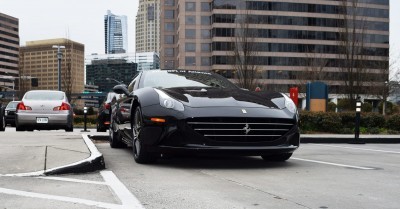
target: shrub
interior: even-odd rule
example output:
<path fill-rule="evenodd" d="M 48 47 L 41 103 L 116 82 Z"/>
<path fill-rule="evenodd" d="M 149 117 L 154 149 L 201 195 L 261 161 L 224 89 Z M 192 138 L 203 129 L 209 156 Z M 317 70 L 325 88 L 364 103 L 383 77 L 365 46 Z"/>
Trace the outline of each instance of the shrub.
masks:
<path fill-rule="evenodd" d="M 322 129 L 322 131 L 326 132 L 335 133 L 340 133 L 342 128 L 342 126 L 341 119 L 339 115 L 335 113 L 320 113 L 321 120 L 321 124 L 320 125 Z"/>
<path fill-rule="evenodd" d="M 368 132 L 371 134 L 378 134 L 382 131 L 380 129 L 376 127 L 371 127 L 373 128 L 369 128 Z"/>
<path fill-rule="evenodd" d="M 362 104 L 362 112 L 372 112 L 373 107 L 371 103 L 366 102 Z"/>
<path fill-rule="evenodd" d="M 343 128 L 347 128 L 352 130 L 353 129 L 355 128 L 355 113 L 353 112 L 341 112 L 343 113 L 339 113 L 341 119 L 341 123 L 343 127 Z"/>
<path fill-rule="evenodd" d="M 387 121 L 386 125 L 389 130 L 391 130 L 400 131 L 400 115 L 398 114 L 390 116 L 388 120 Z"/>
<path fill-rule="evenodd" d="M 380 128 L 385 127 L 385 119 L 383 115 L 376 113 L 364 113 L 366 114 L 362 114 L 360 123 L 361 125 L 361 126 L 369 128 Z"/>
<path fill-rule="evenodd" d="M 329 102 L 327 106 L 327 112 L 335 112 L 336 110 L 337 105 L 334 103 L 333 102 Z"/>
<path fill-rule="evenodd" d="M 355 104 L 352 104 L 351 100 L 347 99 L 342 99 L 338 100 L 338 102 L 337 107 L 339 112 L 346 111 L 351 111 L 355 109 Z"/>

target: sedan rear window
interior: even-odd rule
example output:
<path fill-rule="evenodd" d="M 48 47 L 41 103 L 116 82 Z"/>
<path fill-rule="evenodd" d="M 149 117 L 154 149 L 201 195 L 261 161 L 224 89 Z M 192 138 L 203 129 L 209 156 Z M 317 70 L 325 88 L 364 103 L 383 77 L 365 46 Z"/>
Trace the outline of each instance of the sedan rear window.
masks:
<path fill-rule="evenodd" d="M 27 92 L 24 97 L 25 100 L 63 100 L 64 98 L 64 93 L 62 92 L 49 92 L 45 91 L 43 92 Z"/>
<path fill-rule="evenodd" d="M 8 109 L 12 108 L 16 108 L 19 102 L 10 102 L 7 106 L 6 108 Z"/>

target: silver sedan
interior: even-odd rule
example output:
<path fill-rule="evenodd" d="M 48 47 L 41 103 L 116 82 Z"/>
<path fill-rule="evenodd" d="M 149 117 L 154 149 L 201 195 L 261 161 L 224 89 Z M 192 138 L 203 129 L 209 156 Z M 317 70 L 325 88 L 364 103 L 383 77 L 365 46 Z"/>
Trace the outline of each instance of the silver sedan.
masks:
<path fill-rule="evenodd" d="M 24 96 L 21 102 L 17 105 L 16 116 L 16 131 L 22 131 L 27 130 L 31 131 L 34 129 L 43 130 L 64 129 L 68 132 L 73 132 L 73 111 L 64 92 L 60 91 L 40 90 L 35 90 L 33 91 L 28 91 Z"/>

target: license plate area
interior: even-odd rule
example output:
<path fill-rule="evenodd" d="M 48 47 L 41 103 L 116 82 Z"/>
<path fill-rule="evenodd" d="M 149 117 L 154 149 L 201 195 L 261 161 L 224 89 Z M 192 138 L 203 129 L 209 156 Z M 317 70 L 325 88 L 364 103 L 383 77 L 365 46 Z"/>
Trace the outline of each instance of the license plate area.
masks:
<path fill-rule="evenodd" d="M 36 118 L 36 122 L 39 123 L 48 123 L 48 118 Z"/>

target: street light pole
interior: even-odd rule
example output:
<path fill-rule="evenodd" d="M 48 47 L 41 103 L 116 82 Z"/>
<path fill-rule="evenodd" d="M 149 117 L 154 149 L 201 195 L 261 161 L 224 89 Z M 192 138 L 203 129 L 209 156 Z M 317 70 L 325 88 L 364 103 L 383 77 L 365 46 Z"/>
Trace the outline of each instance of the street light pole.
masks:
<path fill-rule="evenodd" d="M 57 53 L 58 63 L 58 91 L 61 91 L 61 64 L 62 54 L 61 49 L 65 49 L 65 46 L 59 45 L 53 45 L 52 48 L 56 48 L 58 49 Z"/>

